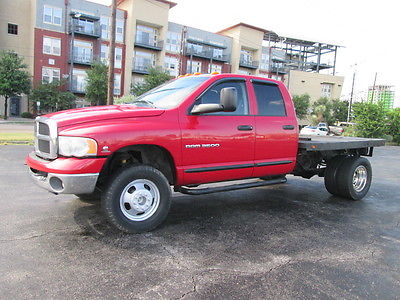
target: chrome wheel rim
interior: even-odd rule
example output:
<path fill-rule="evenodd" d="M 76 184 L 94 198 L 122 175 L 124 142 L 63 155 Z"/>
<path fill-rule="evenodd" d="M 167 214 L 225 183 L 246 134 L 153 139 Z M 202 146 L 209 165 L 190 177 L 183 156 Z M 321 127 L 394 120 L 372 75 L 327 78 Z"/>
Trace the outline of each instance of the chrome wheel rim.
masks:
<path fill-rule="evenodd" d="M 160 201 L 160 194 L 159 190 L 156 185 L 152 182 L 148 180 L 144 179 L 138 179 L 129 183 L 124 189 L 120 197 L 120 208 L 125 217 L 132 221 L 143 221 L 151 217 L 156 211 L 159 205 Z"/>
<path fill-rule="evenodd" d="M 353 187 L 356 192 L 361 192 L 365 187 L 367 183 L 368 172 L 365 166 L 359 165 L 355 170 L 353 176 Z"/>

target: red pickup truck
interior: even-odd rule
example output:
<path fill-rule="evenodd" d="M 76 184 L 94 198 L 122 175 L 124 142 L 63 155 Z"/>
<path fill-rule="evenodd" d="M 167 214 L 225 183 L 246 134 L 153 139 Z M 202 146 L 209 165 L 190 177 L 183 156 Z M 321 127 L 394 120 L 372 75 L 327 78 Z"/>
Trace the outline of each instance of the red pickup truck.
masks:
<path fill-rule="evenodd" d="M 38 185 L 56 194 L 75 194 L 79 197 L 100 197 L 103 210 L 109 221 L 118 228 L 126 232 L 141 232 L 151 230 L 161 224 L 168 214 L 171 201 L 171 186 L 178 192 L 194 195 L 281 183 L 287 182 L 285 175 L 290 174 L 310 178 L 315 175 L 324 176 L 326 189 L 332 194 L 355 200 L 363 198 L 369 190 L 372 175 L 369 161 L 361 156 L 372 156 L 373 147 L 383 145 L 385 140 L 335 137 L 299 137 L 297 120 L 292 100 L 284 84 L 270 79 L 232 74 L 186 76 L 173 80 L 135 99 L 131 104 L 96 107 L 69 110 L 38 117 L 35 128 L 35 149 L 26 159 L 32 177 Z M 259 178 L 245 183 L 201 187 L 203 184 L 253 178 Z"/>

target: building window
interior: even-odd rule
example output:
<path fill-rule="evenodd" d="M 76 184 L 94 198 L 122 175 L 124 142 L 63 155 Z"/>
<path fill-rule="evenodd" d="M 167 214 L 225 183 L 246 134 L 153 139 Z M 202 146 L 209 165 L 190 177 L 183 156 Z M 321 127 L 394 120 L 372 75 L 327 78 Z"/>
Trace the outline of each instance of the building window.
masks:
<path fill-rule="evenodd" d="M 109 26 L 110 18 L 107 16 L 101 16 L 100 20 L 101 32 L 101 38 L 106 39 L 108 39 L 109 31 Z"/>
<path fill-rule="evenodd" d="M 213 64 L 210 67 L 210 73 L 216 72 L 221 73 L 222 73 L 222 67 L 221 65 Z"/>
<path fill-rule="evenodd" d="M 157 29 L 152 27 L 141 25 L 137 25 L 136 28 L 136 43 L 141 44 L 153 46 L 157 46 L 158 33 Z"/>
<path fill-rule="evenodd" d="M 8 34 L 18 35 L 18 25 L 14 24 L 8 23 Z"/>
<path fill-rule="evenodd" d="M 73 51 L 73 56 L 74 62 L 89 64 L 92 62 L 92 43 L 78 40 L 74 40 Z"/>
<path fill-rule="evenodd" d="M 95 25 L 94 21 L 86 19 L 73 19 L 73 26 L 74 26 L 73 30 L 76 32 L 80 32 L 92 35 L 96 33 L 95 30 Z"/>
<path fill-rule="evenodd" d="M 61 26 L 62 20 L 62 10 L 61 8 L 53 7 L 45 5 L 44 8 L 43 22 L 49 24 L 60 26 Z"/>
<path fill-rule="evenodd" d="M 46 54 L 60 56 L 61 54 L 61 39 L 49 37 L 43 37 L 43 53 Z"/>
<path fill-rule="evenodd" d="M 178 76 L 179 70 L 178 71 L 179 62 L 178 58 L 169 56 L 165 56 L 165 68 L 169 73 L 172 76 Z"/>
<path fill-rule="evenodd" d="M 179 53 L 180 51 L 181 36 L 179 33 L 173 32 L 168 31 L 167 34 L 166 44 L 165 47 L 166 51 L 172 52 L 175 53 Z"/>
<path fill-rule="evenodd" d="M 120 95 L 121 93 L 121 74 L 114 74 L 114 95 Z"/>
<path fill-rule="evenodd" d="M 191 63 L 190 59 L 187 63 L 187 73 L 197 73 L 201 72 L 201 62 L 199 61 L 192 61 Z"/>
<path fill-rule="evenodd" d="M 122 19 L 117 19 L 116 22 L 116 42 L 123 43 L 124 41 L 124 20 Z"/>
<path fill-rule="evenodd" d="M 260 69 L 267 71 L 269 70 L 269 52 L 265 51 L 265 52 L 263 51 L 261 55 Z"/>
<path fill-rule="evenodd" d="M 187 50 L 188 54 L 200 54 L 204 53 L 203 49 L 203 45 L 191 43 L 187 43 Z"/>
<path fill-rule="evenodd" d="M 134 70 L 139 71 L 147 71 L 150 67 L 154 67 L 155 65 L 155 58 L 154 54 L 147 52 L 139 51 L 135 51 L 134 66 Z"/>
<path fill-rule="evenodd" d="M 213 59 L 214 58 L 222 58 L 223 56 L 223 49 L 216 48 L 212 48 Z"/>
<path fill-rule="evenodd" d="M 60 69 L 56 68 L 42 67 L 42 82 L 45 83 L 49 83 L 53 82 L 60 81 Z"/>
<path fill-rule="evenodd" d="M 322 87 L 321 96 L 324 97 L 330 98 L 331 96 L 332 88 L 332 84 L 329 84 L 326 83 L 322 84 Z"/>
<path fill-rule="evenodd" d="M 108 65 L 109 57 L 109 46 L 107 45 L 102 44 L 101 47 L 100 58 L 102 62 Z M 122 48 L 118 47 L 117 47 L 115 49 L 115 54 L 114 67 L 117 68 L 122 68 Z"/>
<path fill-rule="evenodd" d="M 86 86 L 87 82 L 86 83 L 87 75 L 87 74 L 85 70 L 73 69 L 72 83 L 72 87 L 71 88 L 73 92 L 84 93 L 85 91 Z"/>
<path fill-rule="evenodd" d="M 240 60 L 241 62 L 249 64 L 252 64 L 253 58 L 253 51 L 244 49 L 241 49 Z"/>

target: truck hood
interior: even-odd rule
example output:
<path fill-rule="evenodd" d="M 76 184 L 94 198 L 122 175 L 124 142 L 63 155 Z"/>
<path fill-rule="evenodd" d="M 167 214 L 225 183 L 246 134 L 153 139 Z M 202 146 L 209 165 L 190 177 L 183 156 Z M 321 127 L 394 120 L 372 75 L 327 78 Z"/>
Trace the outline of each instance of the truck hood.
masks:
<path fill-rule="evenodd" d="M 59 128 L 65 126 L 97 121 L 113 119 L 144 117 L 157 116 L 163 114 L 165 110 L 164 109 L 160 109 L 144 107 L 139 107 L 132 105 L 113 105 L 109 106 L 101 106 L 82 108 L 78 109 L 74 109 L 53 113 L 45 116 L 48 117 L 56 121 Z"/>

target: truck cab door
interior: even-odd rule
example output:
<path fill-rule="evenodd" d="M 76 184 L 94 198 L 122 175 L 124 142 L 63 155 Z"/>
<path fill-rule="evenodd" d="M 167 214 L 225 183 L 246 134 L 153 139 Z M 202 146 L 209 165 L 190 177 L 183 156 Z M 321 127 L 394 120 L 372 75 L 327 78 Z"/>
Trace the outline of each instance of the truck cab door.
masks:
<path fill-rule="evenodd" d="M 255 148 L 255 162 L 254 177 L 258 177 L 290 173 L 293 169 L 295 165 L 298 147 L 298 129 L 297 120 L 290 97 L 283 85 L 271 81 L 251 79 L 253 90 L 251 91 L 257 104 L 257 112 L 255 116 L 256 133 Z"/>
<path fill-rule="evenodd" d="M 180 121 L 182 137 L 182 168 L 184 181 L 181 185 L 196 184 L 245 178 L 251 177 L 254 166 L 254 154 L 255 132 L 254 116 L 250 115 L 249 110 L 249 99 L 247 91 L 246 82 L 245 78 L 234 77 L 232 78 L 225 78 L 218 80 L 201 93 L 189 109 L 190 110 L 180 113 Z M 219 103 L 221 90 L 227 87 L 233 87 L 237 90 L 238 98 L 237 109 L 233 112 L 221 112 L 193 115 L 189 112 L 193 106 L 197 104 L 212 103 Z"/>

